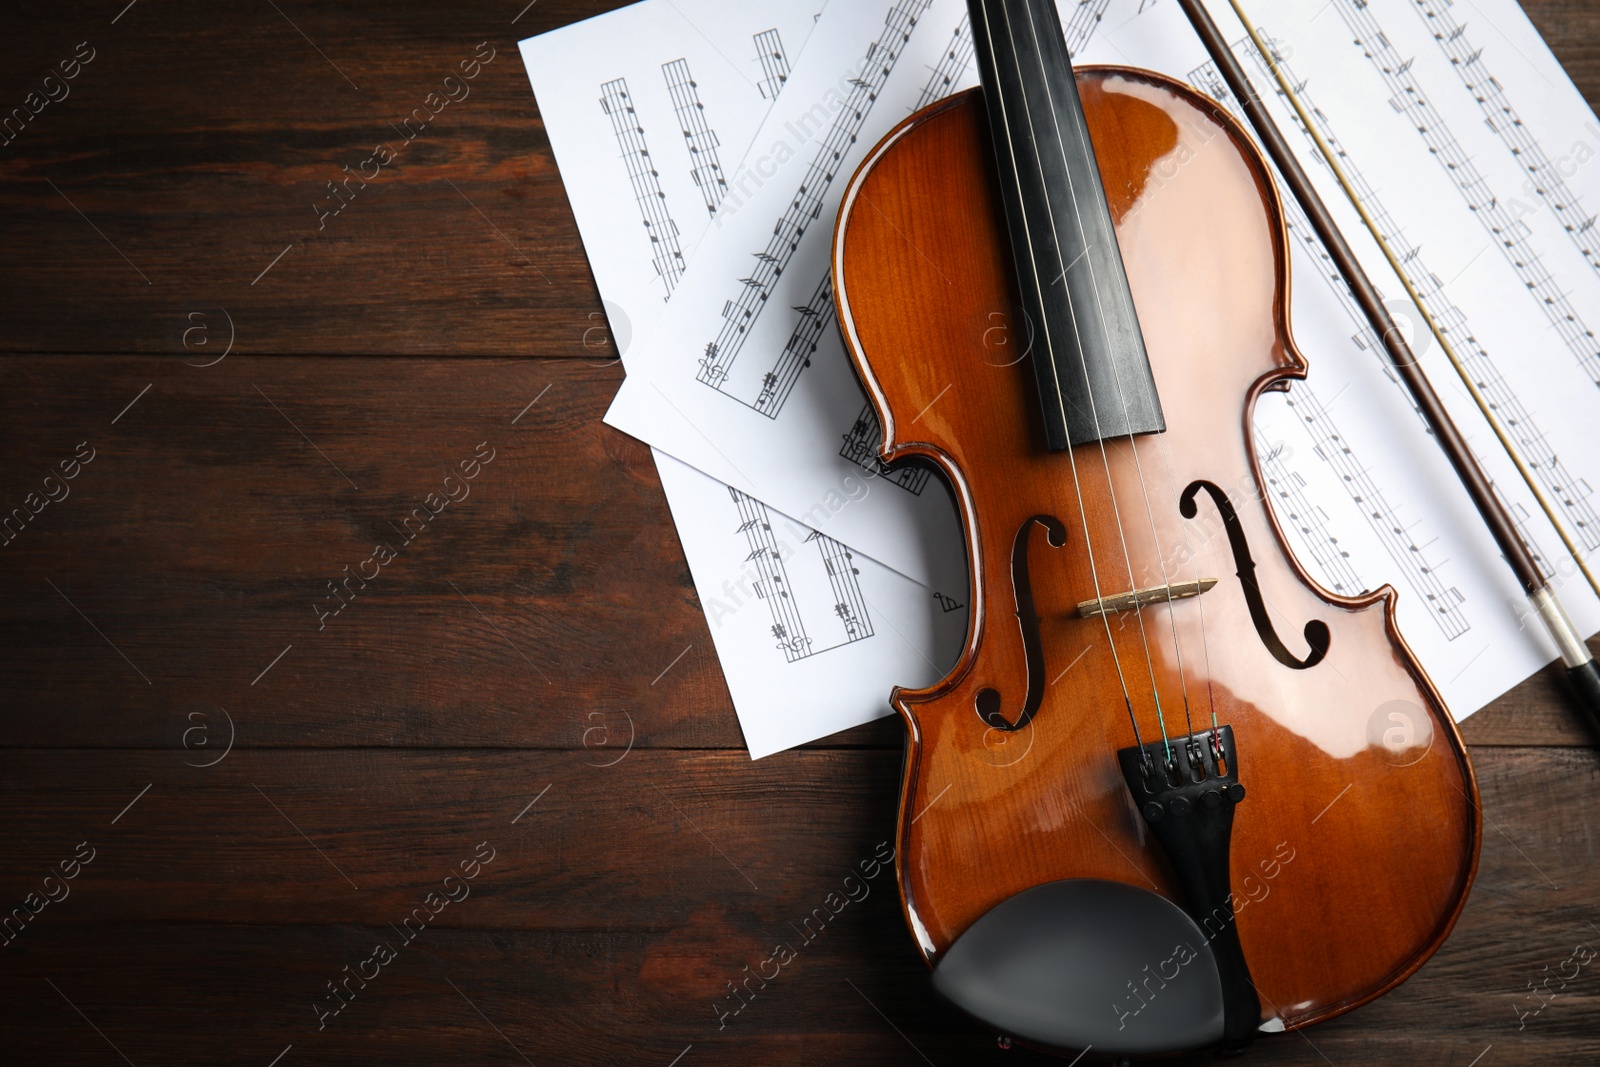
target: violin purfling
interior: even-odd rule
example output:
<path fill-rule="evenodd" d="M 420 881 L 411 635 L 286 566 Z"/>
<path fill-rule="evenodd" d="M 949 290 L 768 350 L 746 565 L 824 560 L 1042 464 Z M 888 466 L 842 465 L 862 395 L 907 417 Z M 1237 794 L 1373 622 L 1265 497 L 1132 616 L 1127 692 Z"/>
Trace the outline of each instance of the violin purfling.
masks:
<path fill-rule="evenodd" d="M 1257 1033 L 1313 1025 L 1382 995 L 1419 968 L 1450 932 L 1474 877 L 1481 829 L 1475 777 L 1451 715 L 1396 628 L 1392 587 L 1351 599 L 1320 589 L 1293 557 L 1269 506 L 1251 418 L 1257 398 L 1307 375 L 1288 323 L 1288 245 L 1281 204 L 1264 160 L 1221 105 L 1160 74 L 1108 66 L 1073 70 L 1051 0 L 970 0 L 982 85 L 911 115 L 870 152 L 843 197 L 832 254 L 836 301 L 847 348 L 883 427 L 882 458 L 933 463 L 951 483 L 967 541 L 972 613 L 960 662 L 934 687 L 893 692 L 908 738 L 898 822 L 897 868 L 906 921 L 943 997 L 1003 1035 L 1059 1052 L 1127 1056 L 1246 1045 Z"/>

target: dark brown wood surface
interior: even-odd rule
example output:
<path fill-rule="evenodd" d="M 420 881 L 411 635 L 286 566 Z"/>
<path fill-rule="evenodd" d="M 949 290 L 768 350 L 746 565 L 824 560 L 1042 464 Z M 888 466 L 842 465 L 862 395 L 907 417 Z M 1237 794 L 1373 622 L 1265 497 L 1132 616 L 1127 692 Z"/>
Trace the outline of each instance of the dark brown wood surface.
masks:
<path fill-rule="evenodd" d="M 0 1063 L 326 1063 L 751 1064 L 1046 1062 L 954 1017 L 931 997 L 886 876 L 807 943 L 795 930 L 891 832 L 900 761 L 898 728 L 887 721 L 756 763 L 749 762 L 647 449 L 598 423 L 621 375 L 591 316 L 601 309 L 514 41 L 612 6 L 548 0 L 500 5 L 112 2 L 11 5 L 0 40 L 0 111 L 19 105 L 50 69 L 89 40 L 96 58 L 0 152 L 0 514 L 9 514 L 85 441 L 95 458 L 0 551 L 0 919 L 24 909 L 0 940 Z M 1325 1027 L 1260 1043 L 1252 1058 L 1274 1064 L 1594 1062 L 1600 981 L 1591 966 L 1524 1020 L 1577 945 L 1600 943 L 1596 762 L 1546 671 L 1468 721 L 1486 822 L 1479 879 L 1456 931 L 1435 959 L 1393 994 Z M 465 100 L 448 107 L 386 175 L 320 231 L 312 204 L 484 40 L 496 51 Z M 321 628 L 314 604 L 482 443 L 495 457 L 383 572 Z M 1528 11 L 1590 101 L 1600 100 L 1600 6 L 1539 0 Z M 731 994 L 782 940 L 797 957 L 746 1004 Z M 329 987 L 366 967 L 380 938 L 395 953 L 336 1016 Z M 430 896 L 483 844 L 493 852 L 457 903 Z M 397 930 L 420 906 L 429 923 L 410 942 Z"/>

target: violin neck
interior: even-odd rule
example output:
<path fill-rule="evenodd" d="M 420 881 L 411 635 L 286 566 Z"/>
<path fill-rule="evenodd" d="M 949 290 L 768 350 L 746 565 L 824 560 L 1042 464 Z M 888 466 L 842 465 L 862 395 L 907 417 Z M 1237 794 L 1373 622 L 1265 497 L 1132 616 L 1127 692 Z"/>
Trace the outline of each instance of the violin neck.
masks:
<path fill-rule="evenodd" d="M 1051 450 L 1136 434 L 1163 432 L 1165 424 L 1054 0 L 969 0 L 970 14 L 1025 323 L 1012 329 L 1029 344 L 1038 383 L 1048 445 Z"/>

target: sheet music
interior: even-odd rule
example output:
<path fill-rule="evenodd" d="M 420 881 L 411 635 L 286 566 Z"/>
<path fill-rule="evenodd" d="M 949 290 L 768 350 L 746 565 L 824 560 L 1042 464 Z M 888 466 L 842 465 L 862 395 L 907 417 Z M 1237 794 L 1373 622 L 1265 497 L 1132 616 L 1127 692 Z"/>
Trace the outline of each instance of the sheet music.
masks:
<path fill-rule="evenodd" d="M 936 681 L 955 663 L 967 629 L 966 597 L 944 597 L 660 452 L 657 465 L 752 759 L 760 758 L 889 714 L 888 696 L 894 686 L 926 686 Z"/>
<path fill-rule="evenodd" d="M 1401 254 L 1436 317 L 1584 547 L 1600 545 L 1592 487 L 1600 484 L 1600 450 L 1592 445 L 1600 367 L 1593 329 L 1600 312 L 1600 238 L 1594 229 L 1600 125 L 1512 0 L 1476 0 L 1470 8 L 1433 0 L 1372 6 L 1355 0 L 1251 4 L 1382 230 Z M 1312 366 L 1309 381 L 1261 398 L 1254 431 L 1267 494 L 1298 556 L 1329 589 L 1347 593 L 1388 583 L 1399 590 L 1400 627 L 1460 718 L 1481 706 L 1555 656 L 1502 559 L 1293 201 L 1286 204 L 1293 258 L 1295 335 Z M 858 389 L 839 389 L 834 372 L 845 366 L 832 329 L 799 330 L 823 304 L 826 228 L 805 223 L 781 276 L 759 266 L 815 152 L 825 127 L 780 153 L 786 123 L 804 115 L 891 27 L 895 4 L 836 18 L 833 43 L 797 61 L 788 84 L 807 84 L 811 101 L 783 97 L 759 135 L 742 191 L 733 177 L 723 215 L 679 284 L 695 298 L 676 300 L 636 360 L 612 419 L 782 506 L 801 510 L 841 461 L 874 472 L 877 426 Z M 1227 95 L 1176 5 L 1142 0 L 1068 0 L 1060 8 L 1075 59 L 1155 68 L 1223 99 Z M 900 52 L 833 174 L 816 217 L 831 218 L 841 183 L 868 141 L 916 106 L 973 81 L 962 5 L 931 0 Z M 1435 382 L 1584 633 L 1600 626 L 1600 611 L 1449 366 L 1425 334 L 1413 340 Z M 1353 244 L 1404 323 L 1415 317 L 1400 287 L 1258 61 L 1225 2 L 1210 6 Z M 887 506 L 821 513 L 823 532 L 870 552 L 902 530 L 928 486 L 909 476 Z M 739 289 L 769 290 L 744 337 L 722 336 L 725 309 L 739 309 Z M 923 542 L 917 560 L 882 551 L 895 567 L 914 572 L 939 551 Z"/>
<path fill-rule="evenodd" d="M 761 130 L 706 239 L 705 251 L 682 280 L 683 291 L 630 358 L 629 377 L 606 419 L 707 473 L 763 500 L 926 585 L 952 596 L 967 586 L 954 505 L 944 484 L 915 472 L 883 479 L 871 445 L 878 431 L 844 352 L 835 324 L 828 252 L 838 201 L 858 162 L 883 133 L 923 103 L 971 81 L 969 37 L 962 0 L 882 0 L 829 6 Z M 848 490 L 865 484 L 870 491 L 853 498 Z"/>
<path fill-rule="evenodd" d="M 693 247 L 727 190 L 726 169 L 739 163 L 812 29 L 825 0 L 747 0 L 731 5 L 710 0 L 637 3 L 521 42 L 521 51 L 599 289 L 606 298 L 614 336 L 638 337 L 648 333 L 681 276 Z"/>
<path fill-rule="evenodd" d="M 1600 452 L 1589 429 L 1600 413 L 1593 320 L 1600 305 L 1593 213 L 1600 182 L 1588 162 L 1600 147 L 1600 126 L 1518 7 L 1508 0 L 1475 0 L 1470 7 L 1426 0 L 1381 5 L 1335 0 L 1249 5 L 1316 123 L 1473 378 L 1586 552 L 1600 545 L 1591 486 L 1600 485 Z M 1281 455 L 1264 466 L 1273 503 L 1301 560 L 1331 588 L 1392 583 L 1399 591 L 1399 626 L 1459 718 L 1471 714 L 1556 654 L 1486 532 L 1292 197 L 1286 204 L 1293 254 L 1295 332 L 1312 366 L 1309 381 L 1263 398 L 1257 413 L 1258 442 L 1271 442 Z M 1582 633 L 1600 627 L 1600 610 L 1546 521 L 1391 272 L 1226 4 L 1212 3 L 1214 14 L 1399 321 L 1409 325 L 1422 362 L 1544 567 L 1557 573 L 1557 584 Z M 1205 56 L 1180 76 L 1238 110 Z"/>
<path fill-rule="evenodd" d="M 625 363 L 628 331 L 648 331 L 684 268 L 685 252 L 698 241 L 727 188 L 725 167 L 738 162 L 805 42 L 817 1 L 744 4 L 734 14 L 713 3 L 652 0 L 521 43 L 523 55 Z M 652 451 L 752 758 L 759 758 L 883 716 L 894 685 L 930 685 L 954 662 L 966 630 L 965 588 L 939 595 L 657 450 Z M 748 34 L 754 83 L 703 80 L 693 73 L 713 14 L 725 38 Z M 661 114 L 662 100 L 635 99 L 628 82 L 656 92 L 656 71 L 682 138 L 683 155 L 671 137 L 644 133 L 645 117 Z M 585 49 L 603 49 L 610 58 L 597 104 L 592 98 L 597 64 Z M 809 341 L 833 324 L 830 292 L 821 298 Z M 691 175 L 692 186 L 660 179 L 664 167 Z M 926 469 L 892 474 L 927 480 Z M 865 475 L 847 494 L 870 484 Z"/>

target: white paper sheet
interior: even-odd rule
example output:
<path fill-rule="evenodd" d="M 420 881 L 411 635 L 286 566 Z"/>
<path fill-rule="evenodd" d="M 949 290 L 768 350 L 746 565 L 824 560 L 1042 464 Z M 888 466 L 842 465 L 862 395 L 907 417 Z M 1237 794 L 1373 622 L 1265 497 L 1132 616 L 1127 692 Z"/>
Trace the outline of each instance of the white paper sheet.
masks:
<path fill-rule="evenodd" d="M 1367 203 L 1404 252 L 1423 293 L 1587 549 L 1600 542 L 1590 491 L 1600 480 L 1600 450 L 1593 443 L 1599 364 L 1591 331 L 1600 313 L 1600 266 L 1592 208 L 1600 194 L 1600 125 L 1512 0 L 1482 0 L 1454 7 L 1426 0 L 1373 7 L 1348 0 L 1251 4 L 1315 106 L 1321 132 L 1336 139 Z M 1460 718 L 1471 713 L 1553 657 L 1553 650 L 1441 454 L 1385 365 L 1371 335 L 1291 202 L 1295 333 L 1312 367 L 1309 381 L 1262 399 L 1255 427 L 1268 493 L 1299 556 L 1330 589 L 1347 593 L 1391 582 L 1399 591 L 1400 627 Z M 828 433 L 785 417 L 758 423 L 721 416 L 700 424 L 709 439 L 697 442 L 644 402 L 624 419 L 641 433 L 714 470 L 731 455 L 747 466 L 770 448 L 783 462 L 763 474 L 758 491 L 783 498 L 787 464 L 800 469 L 793 482 L 813 485 L 861 412 L 835 399 Z M 1077 60 L 1150 66 L 1223 97 L 1211 65 L 1175 5 L 1125 0 L 1060 4 Z M 1600 626 L 1600 610 L 1431 338 L 1415 339 L 1430 374 L 1546 563 L 1583 633 Z M 1403 320 L 1412 319 L 1400 287 L 1281 100 L 1271 102 L 1346 233 Z M 630 367 L 630 389 L 719 392 L 696 380 L 706 340 L 675 350 L 662 333 Z M 788 172 L 770 162 L 700 255 L 722 283 L 753 262 L 749 234 L 730 235 L 769 185 L 782 185 Z M 926 85 L 954 89 L 972 80 L 954 25 L 920 62 Z M 1225 3 L 1210 6 L 1265 96 L 1273 86 Z M 848 540 L 855 528 L 893 530 L 898 520 L 860 511 L 828 531 Z M 706 282 L 710 295 L 689 328 L 719 318 L 727 295 Z M 923 29 L 959 14 L 960 5 L 933 3 Z M 807 306 L 798 278 L 792 294 L 772 293 L 772 307 Z M 807 367 L 784 407 L 785 416 L 816 378 Z M 756 144 L 779 144 L 776 112 Z M 787 336 L 758 348 L 775 359 Z M 801 240 L 826 243 L 823 226 Z"/>
<path fill-rule="evenodd" d="M 626 362 L 631 335 L 649 331 L 725 189 L 723 175 L 734 170 L 811 28 L 816 0 L 765 0 L 729 8 L 711 1 L 651 0 L 523 42 L 522 52 L 606 308 L 606 325 Z M 936 593 L 654 449 L 655 460 L 752 758 L 759 758 L 886 715 L 893 685 L 930 685 L 954 662 L 967 627 L 964 587 L 951 596 Z M 747 37 L 763 76 L 729 76 L 701 78 Z M 872 490 L 876 470 L 846 488 L 856 494 Z"/>
<path fill-rule="evenodd" d="M 1345 153 L 1340 159 L 1462 359 L 1586 551 L 1600 546 L 1591 486 L 1600 484 L 1600 452 L 1591 429 L 1600 413 L 1600 351 L 1592 331 L 1600 318 L 1600 237 L 1591 226 L 1600 177 L 1589 161 L 1600 148 L 1600 125 L 1512 0 L 1370 4 L 1319 1 L 1249 5 L 1260 28 L 1274 39 L 1322 134 Z M 1400 627 L 1459 718 L 1475 711 L 1554 657 L 1555 651 L 1452 472 L 1383 360 L 1380 348 L 1292 202 L 1289 206 L 1296 286 L 1295 329 L 1312 366 L 1310 380 L 1262 401 L 1256 418 L 1260 440 L 1282 447 L 1268 469 L 1274 503 L 1301 557 L 1329 587 L 1347 591 L 1391 583 L 1400 591 Z M 1556 582 L 1582 633 L 1600 628 L 1600 608 L 1427 329 L 1418 321 L 1412 339 L 1430 376 Z M 1211 6 L 1328 204 L 1400 320 L 1409 324 L 1420 318 L 1288 106 L 1224 4 Z M 1178 73 L 1222 97 L 1208 63 Z"/>
<path fill-rule="evenodd" d="M 521 52 L 558 165 L 619 347 L 648 332 L 662 311 L 714 209 L 811 32 L 824 0 L 741 0 L 737 5 L 706 0 L 637 3 L 521 42 Z"/>
<path fill-rule="evenodd" d="M 939 680 L 955 661 L 966 633 L 967 612 L 964 603 L 936 597 L 932 591 L 667 456 L 658 454 L 658 467 L 752 759 L 759 758 L 887 715 L 892 686 L 923 687 Z"/>
<path fill-rule="evenodd" d="M 966 11 L 961 0 L 860 0 L 830 6 L 819 21 L 808 50 L 760 131 L 696 259 L 679 283 L 679 294 L 648 336 L 638 340 L 628 379 L 606 419 L 723 481 L 757 496 L 936 590 L 966 588 L 954 507 L 942 482 L 912 476 L 876 482 L 865 495 L 853 494 L 863 475 L 864 446 L 876 436 L 866 404 L 833 323 L 828 247 L 839 200 L 855 166 L 881 135 L 917 107 L 949 89 L 941 68 Z"/>

